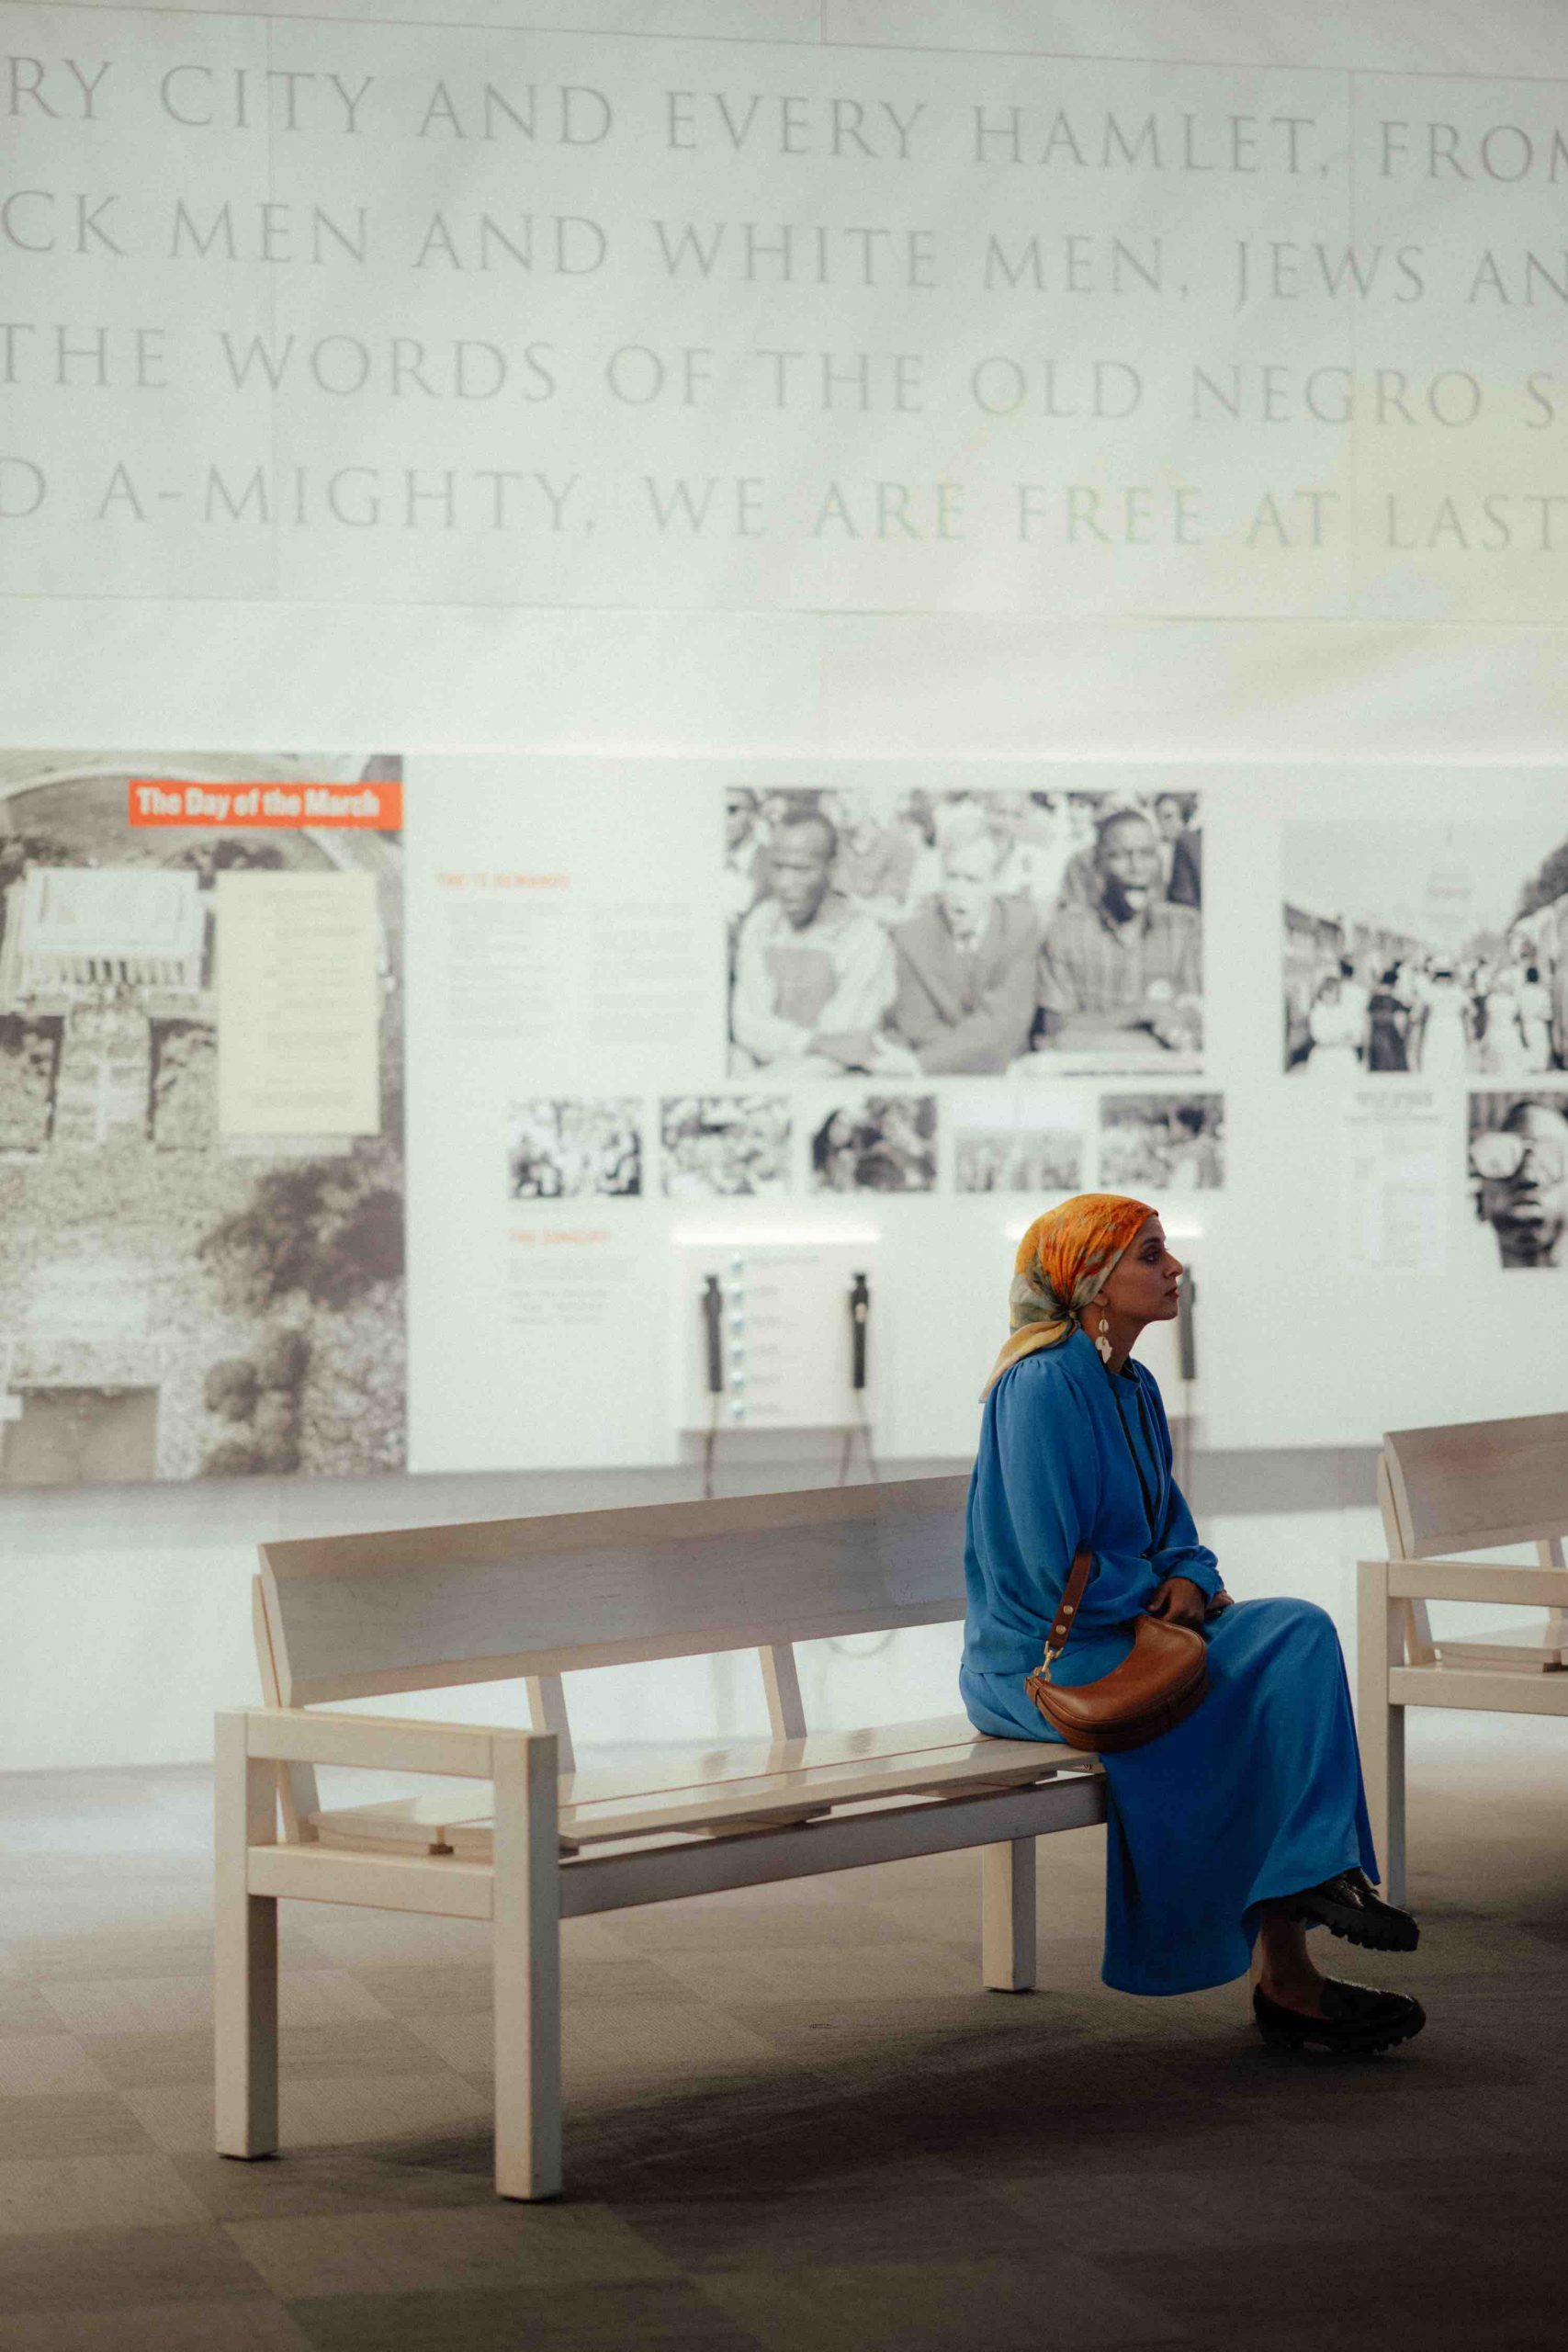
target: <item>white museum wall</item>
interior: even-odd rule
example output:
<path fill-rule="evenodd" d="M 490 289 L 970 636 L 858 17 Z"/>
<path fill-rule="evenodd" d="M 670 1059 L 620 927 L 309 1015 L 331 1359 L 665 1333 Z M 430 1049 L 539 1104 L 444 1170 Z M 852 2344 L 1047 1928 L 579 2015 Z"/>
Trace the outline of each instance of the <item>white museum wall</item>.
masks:
<path fill-rule="evenodd" d="M 1500 590 L 1483 557 L 1448 552 L 1379 593 L 1343 576 L 1303 597 L 1244 577 L 1199 598 L 1162 567 L 1142 604 L 1073 593 L 1033 611 L 959 609 L 974 581 L 872 609 L 832 609 L 833 582 L 769 608 L 661 610 L 658 574 L 598 609 L 468 601 L 352 602 L 325 576 L 302 575 L 298 600 L 193 582 L 175 551 L 93 577 L 90 542 L 1 554 L 0 669 L 0 741 L 14 745 L 103 742 L 249 748 L 373 741 L 410 752 L 653 759 L 1010 761 L 1277 766 L 1416 764 L 1483 770 L 1562 772 L 1568 699 L 1557 573 L 1543 556 Z M 197 1758 L 208 1753 L 211 1708 L 254 1693 L 246 1589 L 255 1542 L 274 1535 L 574 1505 L 604 1497 L 608 1479 L 589 1472 L 23 1493 L 1 1496 L 0 1764 L 5 1770 Z M 908 0 L 529 1 L 525 27 L 618 39 L 701 37 L 733 80 L 758 40 L 793 49 L 821 87 L 823 46 L 891 56 L 910 85 L 945 51 L 1239 67 L 1293 75 L 1392 75 L 1400 112 L 1497 106 L 1548 119 L 1568 64 L 1568 14 L 1544 1 L 1304 10 L 1276 0 L 1219 0 L 1204 8 Z M 1193 1498 L 1238 1592 L 1296 1591 L 1323 1602 L 1350 1636 L 1354 1558 L 1378 1547 L 1367 1427 L 1359 1448 L 1198 1459 Z M 684 1711 L 677 1727 L 626 1668 L 572 1689 L 584 1738 L 641 1738 L 760 1720 L 760 1695 L 743 1678 L 694 1667 L 660 1680 Z M 925 1634 L 876 1657 L 814 1654 L 805 1663 L 808 1703 L 828 1723 L 866 1706 L 895 1716 L 951 1705 L 951 1650 Z M 9 50 L 87 52 L 96 17 L 132 57 L 143 31 L 170 53 L 177 32 L 220 48 L 226 6 L 132 12 L 44 3 L 0 9 Z M 288 0 L 267 10 L 329 51 L 317 27 L 463 24 L 510 36 L 514 12 L 472 0 Z M 1346 1344 L 1382 1352 L 1387 1421 L 1399 1423 L 1399 1349 L 1370 1297 Z M 1542 310 L 1484 322 L 1487 346 L 1533 360 L 1560 325 Z M 49 318 L 85 298 L 64 260 L 47 290 L 37 274 L 27 296 Z M 615 1472 L 626 1499 L 694 1490 L 684 1472 Z M 1257 1323 L 1235 1286 L 1217 1310 L 1226 1346 L 1251 1345 Z M 1541 1407 L 1562 1402 L 1568 1350 L 1546 1348 L 1538 1363 Z M 81 408 L 39 402 L 38 429 L 80 431 Z M 1440 360 L 1424 326 L 1393 349 L 1408 366 Z M 758 1473 L 755 1483 L 815 1482 L 821 1466 L 799 1461 Z M 1556 436 L 1545 436 L 1540 488 L 1568 489 Z M 1510 1361 L 1507 1316 L 1486 1327 L 1487 1345 Z M 1517 447 L 1498 447 L 1501 487 L 1516 488 Z M 1461 365 L 1472 331 L 1444 313 Z M 1557 196 L 1536 198 L 1547 248 Z M 1474 1366 L 1472 1408 L 1486 1410 L 1484 1366 Z M 483 1715 L 482 1693 L 440 1703 Z"/>

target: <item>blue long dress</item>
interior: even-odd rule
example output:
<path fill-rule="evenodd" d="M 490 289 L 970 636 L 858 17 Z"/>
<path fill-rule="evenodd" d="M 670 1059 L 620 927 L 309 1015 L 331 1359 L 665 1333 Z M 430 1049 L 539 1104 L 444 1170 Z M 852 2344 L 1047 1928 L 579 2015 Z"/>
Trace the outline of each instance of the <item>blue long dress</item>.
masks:
<path fill-rule="evenodd" d="M 1208 1694 L 1183 1724 L 1136 1751 L 1105 1755 L 1109 1815 L 1104 1982 L 1128 1993 L 1168 1996 L 1227 1983 L 1247 1971 L 1262 1905 L 1358 1866 L 1377 1877 L 1344 1663 L 1332 1619 L 1307 1600 L 1268 1599 L 1233 1604 L 1204 1627 L 1210 1652 Z M 1165 1577 L 1184 1576 L 1210 1596 L 1221 1589 L 1215 1555 L 1203 1545 L 1173 1476 L 1170 1435 L 1156 1380 L 1133 1360 L 1112 1376 L 1080 1329 L 1059 1346 L 1022 1357 L 988 1395 L 968 1503 L 965 1563 L 968 1605 L 960 1693 L 977 1729 L 1010 1738 L 1057 1738 L 1025 1692 L 1077 1548 L 1091 1549 L 1096 1568 L 1053 1679 L 1067 1687 L 1103 1677 L 1130 1651 L 1136 1618 Z"/>

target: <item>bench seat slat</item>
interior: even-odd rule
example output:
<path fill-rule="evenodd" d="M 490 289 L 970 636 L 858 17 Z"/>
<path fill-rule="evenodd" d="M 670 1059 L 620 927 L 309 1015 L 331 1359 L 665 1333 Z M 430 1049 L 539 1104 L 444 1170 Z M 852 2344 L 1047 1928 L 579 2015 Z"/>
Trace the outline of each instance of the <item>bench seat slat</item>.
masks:
<path fill-rule="evenodd" d="M 669 1747 L 640 1762 L 563 1774 L 558 1783 L 561 1807 L 688 1788 L 694 1789 L 784 1771 L 948 1747 L 968 1749 L 976 1735 L 964 1715 L 951 1715 L 776 1741 L 756 1739 Z M 406 1845 L 414 1849 L 438 1851 L 448 1844 L 450 1827 L 490 1816 L 490 1803 L 476 1792 L 444 1791 L 310 1814 L 310 1824 L 328 1842 Z"/>
<path fill-rule="evenodd" d="M 306 1817 L 320 1842 L 358 1848 L 389 1848 L 407 1853 L 437 1853 L 450 1849 L 452 1829 L 465 1820 L 491 1818 L 493 1807 L 481 1785 L 466 1792 L 418 1795 L 342 1808 L 322 1808 Z"/>
<path fill-rule="evenodd" d="M 1441 1665 L 1419 1668 L 1394 1667 L 1388 1672 L 1386 1699 L 1389 1705 L 1477 1709 L 1490 1712 L 1568 1715 L 1568 1673 L 1528 1674 L 1514 1667 L 1474 1668 Z"/>
<path fill-rule="evenodd" d="M 980 1740 L 965 1717 L 953 1715 L 780 1741 L 748 1741 L 676 1750 L 643 1763 L 562 1776 L 561 1829 L 576 1838 L 586 1823 L 594 1837 L 604 1836 L 607 1807 L 677 1807 L 684 1821 L 710 1797 L 727 1800 L 768 1790 L 775 1806 L 805 1789 L 818 1801 L 818 1775 L 874 1776 L 876 1791 L 909 1784 L 898 1769 L 903 1758 L 918 1775 L 929 1775 L 951 1758 L 964 1763 L 976 1753 L 990 1760 L 1018 1748 L 1026 1758 L 1045 1748 L 1047 1770 L 1073 1758 L 1045 1743 Z M 491 1808 L 481 1792 L 432 1792 L 372 1804 L 319 1811 L 310 1819 L 323 1842 L 436 1851 L 451 1847 L 455 1832 L 477 1822 L 488 1823 Z M 994 1777 L 1010 1781 L 1019 1774 L 1003 1764 Z M 719 1818 L 710 1804 L 694 1817 Z"/>
<path fill-rule="evenodd" d="M 406 1858 L 436 1857 L 451 1854 L 455 1832 L 468 1822 L 479 1821 L 490 1826 L 493 1808 L 481 1797 L 474 1798 L 467 1810 L 455 1809 L 435 1796 L 420 1796 L 338 1810 L 321 1810 L 308 1817 L 316 1843 L 336 1849 L 400 1854 Z M 558 1841 L 562 1854 L 576 1853 L 577 1842 L 564 1836 Z"/>
<path fill-rule="evenodd" d="M 849 1804 L 886 1797 L 938 1793 L 956 1795 L 1031 1782 L 1063 1770 L 1065 1763 L 1092 1767 L 1093 1758 L 1074 1757 L 1053 1743 L 986 1739 L 963 1751 L 950 1747 L 733 1781 L 711 1790 L 658 1792 L 562 1809 L 563 1831 L 580 1845 L 703 1827 L 718 1822 L 742 1824 L 750 1817 L 782 1815 L 795 1804 L 826 1806 Z M 472 1821 L 453 1829 L 453 1851 L 474 1859 L 488 1850 L 489 1829 Z"/>
<path fill-rule="evenodd" d="M 967 1749 L 976 1739 L 976 1730 L 964 1715 L 958 1714 L 834 1732 L 818 1732 L 786 1740 L 740 1740 L 671 1749 L 649 1760 L 562 1777 L 562 1804 L 590 1804 L 666 1791 L 703 1788 L 760 1777 L 946 1748 Z"/>
<path fill-rule="evenodd" d="M 1562 1672 L 1568 1664 L 1568 1653 L 1561 1640 L 1553 1641 L 1550 1619 L 1506 1628 L 1488 1628 L 1475 1634 L 1433 1636 L 1437 1662 L 1441 1666 L 1468 1665 L 1509 1668 L 1525 1672 Z"/>

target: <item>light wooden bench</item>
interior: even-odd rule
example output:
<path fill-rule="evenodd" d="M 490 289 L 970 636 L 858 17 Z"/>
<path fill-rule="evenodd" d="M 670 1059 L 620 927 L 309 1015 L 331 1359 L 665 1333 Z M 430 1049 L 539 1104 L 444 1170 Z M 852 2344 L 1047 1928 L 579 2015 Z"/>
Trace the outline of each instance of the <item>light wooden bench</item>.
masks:
<path fill-rule="evenodd" d="M 218 1718 L 217 1860 L 217 2143 L 221 2154 L 255 2158 L 277 2149 L 276 1905 L 280 1898 L 359 1905 L 490 1921 L 494 1951 L 496 2186 L 503 2197 L 546 2199 L 560 2188 L 559 1920 L 603 1911 L 967 1848 L 982 1848 L 982 1982 L 995 1990 L 1025 1991 L 1035 1982 L 1035 1838 L 1104 1819 L 1104 1783 L 1095 1759 L 1050 1744 L 980 1737 L 962 1715 L 838 1734 L 807 1732 L 794 1644 L 962 1618 L 964 1478 L 942 1479 L 291 1542 L 263 1546 L 254 1610 L 265 1705 Z M 639 1770 L 576 1770 L 560 1675 L 614 1664 L 750 1649 L 760 1656 L 772 1739 L 691 1747 Z M 324 1703 L 514 1678 L 526 1681 L 531 1731 L 329 1713 Z M 314 1768 L 334 1764 L 491 1784 L 335 1809 L 322 1807 Z"/>
<path fill-rule="evenodd" d="M 1385 1432 L 1378 1484 L 1389 1556 L 1359 1564 L 1358 1715 L 1369 1809 L 1389 1900 L 1404 1899 L 1404 1709 L 1414 1706 L 1568 1715 L 1564 1615 L 1568 1601 L 1562 1536 L 1568 1526 L 1568 1415 L 1550 1415 Z M 1427 1603 L 1438 1600 L 1545 1609 L 1545 1623 L 1463 1637 L 1433 1637 Z M 1534 1544 L 1538 1566 L 1515 1566 L 1463 1555 L 1521 1543 Z"/>

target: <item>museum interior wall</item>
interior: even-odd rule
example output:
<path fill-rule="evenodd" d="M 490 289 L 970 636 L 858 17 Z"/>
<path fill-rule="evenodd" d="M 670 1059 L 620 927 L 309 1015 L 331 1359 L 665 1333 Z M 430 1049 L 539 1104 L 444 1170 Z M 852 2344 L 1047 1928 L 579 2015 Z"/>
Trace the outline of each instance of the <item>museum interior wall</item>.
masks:
<path fill-rule="evenodd" d="M 0 1768 L 195 1759 L 216 1706 L 254 1691 L 246 1580 L 269 1537 L 950 1468 L 968 1458 L 1018 1234 L 1039 1206 L 1089 1186 L 1151 1198 L 1191 1272 L 1181 1328 L 1150 1338 L 1187 1485 L 1235 1591 L 1317 1598 L 1352 1637 L 1353 1561 L 1379 1544 L 1372 1463 L 1382 1429 L 1555 1408 L 1568 1368 L 1568 770 L 1564 764 L 1568 23 L 1521 3 L 1460 28 L 1429 9 L 1010 6 L 730 0 L 654 10 L 543 1 L 519 15 L 310 3 L 280 9 L 4 6 L 0 511 L 0 1530 L 8 1601 Z M 743 1661 L 599 1677 L 572 1696 L 579 1737 L 650 1739 L 761 1720 Z M 815 1720 L 890 1690 L 910 1716 L 952 1705 L 952 1634 L 817 1645 L 802 1663 Z"/>

